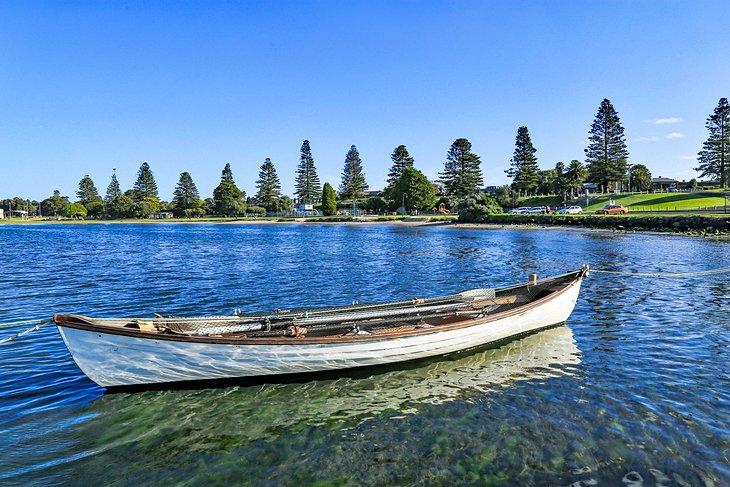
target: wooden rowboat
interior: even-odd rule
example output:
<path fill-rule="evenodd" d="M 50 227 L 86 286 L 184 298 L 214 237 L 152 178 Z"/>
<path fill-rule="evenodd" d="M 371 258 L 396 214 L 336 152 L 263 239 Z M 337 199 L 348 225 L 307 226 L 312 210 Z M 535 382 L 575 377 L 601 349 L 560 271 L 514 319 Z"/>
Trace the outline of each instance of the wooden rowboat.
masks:
<path fill-rule="evenodd" d="M 535 279 L 511 287 L 468 290 L 454 295 L 348 306 L 271 311 L 267 313 L 204 317 L 94 318 L 70 314 L 55 314 L 54 320 L 74 360 L 88 377 L 102 387 L 136 386 L 206 380 L 297 374 L 340 370 L 406 361 L 446 354 L 504 341 L 563 323 L 571 314 L 577 301 L 582 279 L 589 273 L 587 267 L 539 281 Z"/>

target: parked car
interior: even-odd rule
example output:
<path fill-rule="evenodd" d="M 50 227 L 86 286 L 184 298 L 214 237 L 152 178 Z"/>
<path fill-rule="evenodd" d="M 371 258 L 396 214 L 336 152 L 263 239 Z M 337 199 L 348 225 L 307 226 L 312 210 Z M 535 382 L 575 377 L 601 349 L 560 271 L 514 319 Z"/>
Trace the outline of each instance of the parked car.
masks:
<path fill-rule="evenodd" d="M 625 214 L 629 211 L 627 207 L 620 205 L 606 205 L 594 213 L 598 214 Z"/>
<path fill-rule="evenodd" d="M 530 208 L 528 207 L 520 207 L 509 210 L 508 214 L 526 214 Z"/>
<path fill-rule="evenodd" d="M 547 213 L 547 209 L 544 205 L 539 207 L 532 207 L 527 209 L 526 213 L 529 214 L 545 214 Z"/>
<path fill-rule="evenodd" d="M 559 214 L 582 214 L 582 207 L 578 206 L 568 206 L 558 211 Z"/>

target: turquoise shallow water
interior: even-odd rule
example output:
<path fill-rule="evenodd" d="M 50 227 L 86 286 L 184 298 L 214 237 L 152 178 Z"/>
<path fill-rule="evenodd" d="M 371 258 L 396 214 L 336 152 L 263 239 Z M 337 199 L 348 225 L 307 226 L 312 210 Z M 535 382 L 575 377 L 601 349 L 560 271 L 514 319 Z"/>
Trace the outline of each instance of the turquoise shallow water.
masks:
<path fill-rule="evenodd" d="M 160 485 L 596 485 L 730 485 L 730 287 L 728 274 L 684 279 L 653 279 L 594 275 L 585 282 L 579 304 L 567 324 L 496 348 L 410 364 L 402 368 L 379 368 L 285 384 L 108 394 L 84 377 L 69 356 L 56 330 L 49 326 L 0 347 L 0 485 Z M 730 243 L 676 236 L 506 229 L 497 230 L 432 227 L 309 225 L 160 225 L 0 226 L 2 249 L 0 323 L 48 317 L 56 311 L 106 315 L 231 313 L 234 308 L 251 309 L 333 304 L 448 293 L 474 287 L 521 282 L 529 272 L 555 275 L 587 263 L 597 268 L 633 272 L 681 272 L 730 266 Z M 0 338 L 21 331 L 26 327 L 0 328 Z"/>

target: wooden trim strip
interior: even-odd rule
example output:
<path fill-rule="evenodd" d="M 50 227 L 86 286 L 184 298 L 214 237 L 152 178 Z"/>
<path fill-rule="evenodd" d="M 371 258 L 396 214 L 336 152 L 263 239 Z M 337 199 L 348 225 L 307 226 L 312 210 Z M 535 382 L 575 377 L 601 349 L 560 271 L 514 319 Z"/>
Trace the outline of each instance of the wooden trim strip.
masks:
<path fill-rule="evenodd" d="M 192 343 L 198 343 L 247 346 L 252 345 L 284 345 L 288 346 L 307 345 L 316 345 L 389 340 L 454 330 L 484 324 L 515 315 L 534 308 L 556 298 L 583 278 L 585 271 L 581 270 L 539 282 L 536 286 L 544 286 L 547 290 L 551 281 L 572 278 L 568 281 L 562 282 L 559 289 L 539 299 L 511 309 L 481 318 L 436 326 L 432 328 L 423 328 L 386 334 L 333 336 L 321 337 L 306 337 L 240 338 L 201 336 L 193 336 L 181 334 L 163 334 L 119 327 L 95 324 L 91 319 L 84 316 L 60 314 L 54 315 L 54 320 L 58 326 L 88 331 L 100 334 L 108 334 L 126 336 L 133 338 Z M 520 286 L 525 288 L 534 287 L 530 283 Z M 510 291 L 515 291 L 521 287 L 512 287 Z"/>

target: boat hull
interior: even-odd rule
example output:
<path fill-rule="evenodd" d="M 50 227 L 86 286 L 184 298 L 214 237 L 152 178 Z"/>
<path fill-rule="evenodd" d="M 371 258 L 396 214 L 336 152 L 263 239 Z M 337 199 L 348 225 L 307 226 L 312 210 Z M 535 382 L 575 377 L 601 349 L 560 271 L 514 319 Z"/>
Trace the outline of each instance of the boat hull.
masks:
<path fill-rule="evenodd" d="M 102 387 L 132 386 L 150 384 L 321 372 L 394 363 L 436 356 L 486 345 L 537 331 L 566 321 L 575 307 L 581 284 L 580 277 L 561 290 L 524 307 L 476 320 L 469 326 L 396 337 L 363 336 L 340 342 L 332 341 L 319 343 L 293 338 L 285 343 L 236 344 L 228 342 L 181 340 L 124 335 L 95 330 L 59 325 L 59 331 L 73 358 L 81 369 L 89 378 Z"/>

